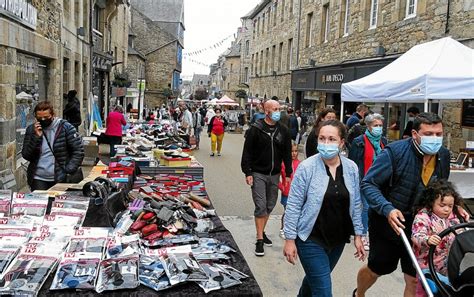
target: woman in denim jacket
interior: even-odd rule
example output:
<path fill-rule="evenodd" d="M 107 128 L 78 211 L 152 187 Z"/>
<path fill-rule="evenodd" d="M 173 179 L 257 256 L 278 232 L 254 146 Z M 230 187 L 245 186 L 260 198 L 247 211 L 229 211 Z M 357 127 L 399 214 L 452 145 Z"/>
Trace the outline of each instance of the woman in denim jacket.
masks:
<path fill-rule="evenodd" d="M 366 255 L 362 242 L 363 228 L 361 215 L 362 211 L 362 205 L 360 195 L 358 168 L 354 162 L 340 155 L 339 150 L 343 147 L 346 131 L 344 125 L 336 120 L 330 120 L 322 123 L 319 129 L 318 138 L 318 153 L 302 162 L 296 171 L 289 195 L 284 222 L 284 234 L 286 239 L 284 249 L 284 254 L 289 263 L 295 264 L 298 255 L 306 274 L 299 292 L 298 296 L 332 296 L 331 273 L 340 257 L 346 243 L 350 242 L 350 235 L 355 235 L 354 243 L 356 248 L 355 256 L 363 261 Z"/>

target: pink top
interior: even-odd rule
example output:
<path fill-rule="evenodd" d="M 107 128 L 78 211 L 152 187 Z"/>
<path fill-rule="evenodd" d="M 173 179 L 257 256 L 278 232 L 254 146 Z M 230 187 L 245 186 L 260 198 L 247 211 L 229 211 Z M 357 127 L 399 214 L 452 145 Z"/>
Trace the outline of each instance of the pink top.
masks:
<path fill-rule="evenodd" d="M 115 111 L 109 113 L 106 122 L 106 126 L 107 126 L 105 134 L 111 136 L 117 136 L 121 137 L 122 135 L 122 125 L 126 125 L 126 122 L 122 113 L 120 113 Z"/>

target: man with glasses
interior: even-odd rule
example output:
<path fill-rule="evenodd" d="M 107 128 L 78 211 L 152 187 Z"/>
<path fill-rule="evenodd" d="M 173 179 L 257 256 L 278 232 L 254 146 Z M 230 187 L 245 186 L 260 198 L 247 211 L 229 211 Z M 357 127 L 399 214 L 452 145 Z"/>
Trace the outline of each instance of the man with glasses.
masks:
<path fill-rule="evenodd" d="M 34 114 L 36 119 L 34 123 L 27 127 L 22 150 L 22 157 L 30 162 L 27 171 L 27 181 L 32 191 L 37 190 L 47 190 L 57 183 L 66 181 L 67 175 L 76 173 L 82 163 L 84 156 L 84 152 L 82 139 L 72 124 L 63 119 L 55 117 L 53 107 L 50 102 L 44 101 L 37 104 L 34 110 Z"/>

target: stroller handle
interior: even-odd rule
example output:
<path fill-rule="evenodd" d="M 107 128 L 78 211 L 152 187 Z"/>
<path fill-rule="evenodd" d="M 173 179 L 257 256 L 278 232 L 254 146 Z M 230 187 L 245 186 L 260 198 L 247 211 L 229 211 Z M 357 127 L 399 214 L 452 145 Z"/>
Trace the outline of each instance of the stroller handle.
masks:
<path fill-rule="evenodd" d="M 403 229 L 399 228 L 400 235 L 409 255 L 418 275 L 426 292 L 428 296 L 428 297 L 432 297 L 434 296 L 422 271 L 420 266 L 419 265 L 412 249 L 412 247 Z"/>
<path fill-rule="evenodd" d="M 448 296 L 451 297 L 452 295 L 446 288 L 444 283 L 440 281 L 440 280 L 436 272 L 436 271 L 433 258 L 436 247 L 435 245 L 431 245 L 429 250 L 428 261 L 429 265 L 429 269 L 434 281 L 439 289 L 442 291 L 444 296 Z M 451 233 L 455 234 L 456 236 L 456 230 L 464 228 L 474 228 L 474 222 L 466 222 L 453 226 L 449 227 L 444 230 L 437 235 L 441 238 L 441 239 L 447 235 Z"/>

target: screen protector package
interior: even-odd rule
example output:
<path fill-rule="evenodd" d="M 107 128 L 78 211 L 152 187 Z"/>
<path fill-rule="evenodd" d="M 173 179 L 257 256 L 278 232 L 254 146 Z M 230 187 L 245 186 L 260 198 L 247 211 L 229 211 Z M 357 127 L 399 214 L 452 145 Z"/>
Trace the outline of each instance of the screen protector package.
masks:
<path fill-rule="evenodd" d="M 73 229 L 81 224 L 82 224 L 83 219 L 82 218 L 86 216 L 84 215 L 63 215 L 59 212 L 55 214 L 46 215 L 43 221 L 43 226 L 60 227 L 66 227 L 68 228 Z"/>
<path fill-rule="evenodd" d="M 197 242 L 199 238 L 196 236 L 189 234 L 179 234 L 181 235 L 177 235 L 167 238 L 160 239 L 152 241 L 142 240 L 142 244 L 148 247 L 163 247 L 179 245 L 187 244 L 195 242 Z"/>
<path fill-rule="evenodd" d="M 16 296 L 21 295 L 32 296 L 36 296 L 39 292 L 42 286 L 50 274 L 56 266 L 58 257 L 48 253 L 44 255 L 33 253 L 20 253 L 10 265 L 4 273 L 2 278 L 0 281 L 0 295 L 12 295 Z"/>
<path fill-rule="evenodd" d="M 228 288 L 237 285 L 241 284 L 241 281 L 232 277 L 230 274 L 228 274 L 220 268 L 210 263 L 200 263 L 203 269 L 208 277 L 208 280 L 199 282 L 197 282 L 199 286 L 203 289 L 205 293 L 216 290 Z"/>
<path fill-rule="evenodd" d="M 38 227 L 31 238 L 30 243 L 48 243 L 53 244 L 61 246 L 63 250 L 68 243 L 71 237 L 74 233 L 74 230 L 72 228 L 61 226 L 52 226 L 44 225 L 39 227 Z"/>
<path fill-rule="evenodd" d="M 192 254 L 190 245 L 185 245 L 187 246 L 182 246 L 167 248 L 166 251 L 160 258 L 170 282 L 171 285 L 176 285 L 176 284 L 188 281 L 200 281 L 207 280 L 206 274 L 202 268 Z"/>
<path fill-rule="evenodd" d="M 140 239 L 138 234 L 134 234 L 127 236 L 120 237 L 122 236 L 111 237 L 108 239 L 106 255 L 106 258 L 113 258 L 129 256 L 140 253 Z"/>
<path fill-rule="evenodd" d="M 234 249 L 216 239 L 212 238 L 200 238 L 197 244 L 193 244 L 192 247 L 192 251 L 194 255 L 202 254 L 215 253 L 224 254 L 230 252 L 236 252 Z"/>
<path fill-rule="evenodd" d="M 66 249 L 66 253 L 97 253 L 104 254 L 105 248 L 107 241 L 107 237 L 101 237 L 75 236 L 71 238 L 68 246 Z"/>
<path fill-rule="evenodd" d="M 7 217 L 10 213 L 11 204 L 12 196 L 12 191 L 10 190 L 0 190 L 0 217 Z"/>
<path fill-rule="evenodd" d="M 69 289 L 92 290 L 95 288 L 99 265 L 101 260 L 101 254 L 89 253 L 64 253 L 50 288 L 52 290 Z"/>
<path fill-rule="evenodd" d="M 89 203 L 89 201 L 83 201 L 63 200 L 55 200 L 52 204 L 51 212 L 64 211 L 64 210 L 72 212 L 86 213 L 88 209 Z"/>
<path fill-rule="evenodd" d="M 140 255 L 139 272 L 139 279 L 140 283 L 148 287 L 157 291 L 160 291 L 171 287 L 168 276 L 166 275 L 165 270 L 161 262 L 158 257 L 154 256 Z"/>
<path fill-rule="evenodd" d="M 28 215 L 32 216 L 35 220 L 35 224 L 41 224 L 46 213 L 48 202 L 48 194 L 42 194 L 28 193 L 29 194 L 22 193 L 15 193 L 12 198 L 11 213 L 13 215 Z"/>
<path fill-rule="evenodd" d="M 220 264 L 216 264 L 214 265 L 220 268 L 224 271 L 229 274 L 234 278 L 240 280 L 244 279 L 249 277 L 249 276 L 240 271 L 233 267 L 228 265 Z"/>
<path fill-rule="evenodd" d="M 101 261 L 99 271 L 96 287 L 96 292 L 100 293 L 104 291 L 124 289 L 132 289 L 138 287 L 139 285 L 138 273 L 139 259 L 138 255 L 134 255 L 128 257 L 107 259 Z"/>

